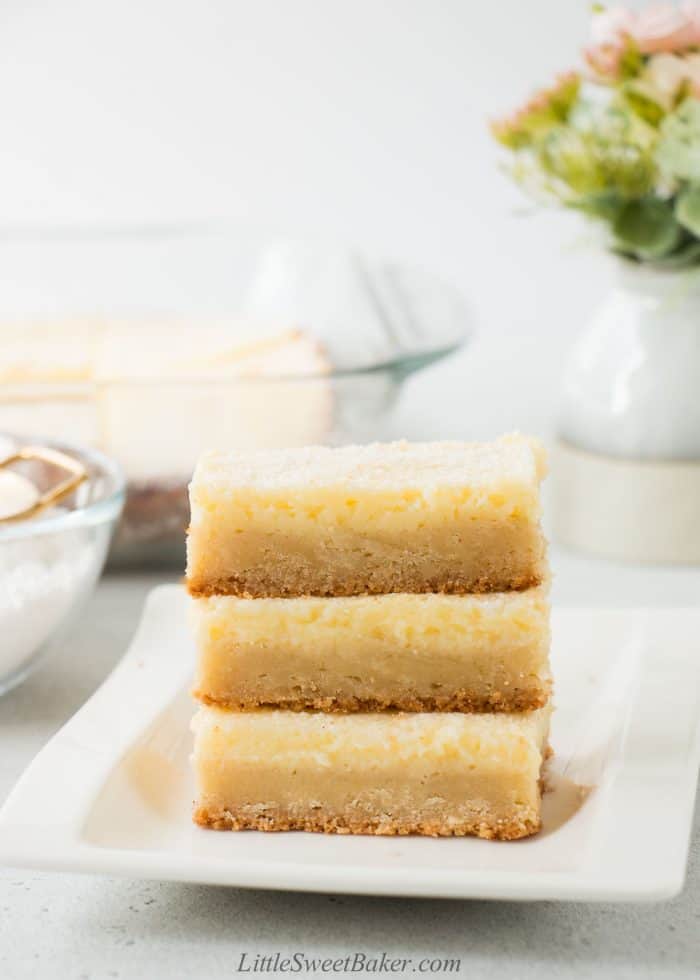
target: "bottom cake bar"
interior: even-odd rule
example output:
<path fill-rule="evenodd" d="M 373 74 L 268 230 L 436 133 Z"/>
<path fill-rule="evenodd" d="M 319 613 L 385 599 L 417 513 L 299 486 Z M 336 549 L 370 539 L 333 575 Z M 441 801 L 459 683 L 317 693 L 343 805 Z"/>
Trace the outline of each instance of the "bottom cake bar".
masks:
<path fill-rule="evenodd" d="M 194 761 L 198 791 L 194 814 L 195 822 L 214 829 L 279 831 L 294 830 L 366 834 L 476 835 L 483 838 L 516 839 L 535 833 L 540 828 L 542 764 L 546 756 L 550 711 L 549 706 L 526 714 L 402 713 L 331 714 L 266 709 L 236 713 L 215 707 L 202 707 L 192 722 L 195 734 Z"/>

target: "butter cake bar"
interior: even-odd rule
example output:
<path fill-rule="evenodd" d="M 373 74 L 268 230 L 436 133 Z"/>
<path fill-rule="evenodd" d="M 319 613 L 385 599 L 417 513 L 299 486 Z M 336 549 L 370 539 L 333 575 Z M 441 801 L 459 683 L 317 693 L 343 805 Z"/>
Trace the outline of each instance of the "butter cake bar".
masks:
<path fill-rule="evenodd" d="M 378 444 L 331 449 L 318 447 L 256 452 L 209 452 L 200 459 L 190 486 L 191 520 L 188 538 L 188 586 L 193 595 L 231 594 L 245 597 L 330 596 L 394 593 L 456 593 L 522 590 L 542 583 L 547 569 L 540 523 L 539 485 L 544 471 L 543 450 L 530 439 L 511 435 L 492 443 Z"/>
<path fill-rule="evenodd" d="M 375 596 L 243 599 L 233 596 L 215 596 L 191 601 L 191 614 L 198 653 L 194 693 L 204 702 L 240 709 L 270 706 L 331 711 L 398 709 L 409 711 L 524 711 L 543 706 L 549 697 L 549 607 L 546 589 L 538 587 L 521 592 L 458 596 L 439 594 L 394 594 Z"/>
<path fill-rule="evenodd" d="M 218 829 L 296 830 L 376 834 L 475 835 L 485 838 L 516 839 L 536 832 L 540 825 L 542 764 L 547 750 L 549 708 L 518 715 L 494 714 L 420 713 L 329 714 L 266 709 L 241 713 L 203 706 L 192 722 L 195 735 L 194 760 L 198 791 L 194 815 L 196 823 Z"/>

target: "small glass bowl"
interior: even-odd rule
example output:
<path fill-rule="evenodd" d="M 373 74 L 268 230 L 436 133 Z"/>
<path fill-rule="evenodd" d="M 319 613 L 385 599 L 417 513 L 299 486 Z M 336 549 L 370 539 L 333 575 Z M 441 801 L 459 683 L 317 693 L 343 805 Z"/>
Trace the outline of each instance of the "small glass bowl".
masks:
<path fill-rule="evenodd" d="M 24 680 L 53 647 L 56 640 L 91 593 L 102 570 L 115 526 L 121 514 L 125 496 L 125 482 L 120 466 L 100 452 L 64 442 L 41 440 L 42 445 L 67 453 L 82 462 L 89 476 L 66 500 L 29 520 L 0 523 L 0 666 L 0 696 Z M 45 476 L 41 471 L 42 462 L 22 463 L 22 473 L 40 485 Z M 9 433 L 2 433 L 2 440 L 19 447 L 30 441 Z"/>

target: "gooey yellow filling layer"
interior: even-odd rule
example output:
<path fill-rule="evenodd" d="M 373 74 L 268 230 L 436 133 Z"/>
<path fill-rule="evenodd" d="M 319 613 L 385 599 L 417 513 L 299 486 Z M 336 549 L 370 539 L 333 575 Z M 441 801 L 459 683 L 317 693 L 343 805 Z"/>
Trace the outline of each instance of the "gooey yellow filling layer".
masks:
<path fill-rule="evenodd" d="M 364 639 L 407 651 L 427 648 L 436 652 L 454 653 L 460 649 L 504 651 L 527 647 L 546 655 L 549 643 L 549 606 L 546 589 L 534 588 L 523 592 L 457 596 L 438 594 L 401 594 L 324 598 L 317 597 L 244 599 L 233 596 L 217 596 L 192 600 L 191 616 L 200 649 L 219 645 L 230 649 L 241 643 L 258 645 L 263 649 L 271 644 L 291 649 L 342 646 Z"/>
<path fill-rule="evenodd" d="M 533 521 L 540 519 L 539 484 L 545 472 L 544 451 L 535 441 L 514 434 L 491 443 L 391 443 L 333 449 L 314 447 L 253 454 L 207 453 L 199 461 L 191 487 L 194 525 L 200 512 L 244 526 L 252 521 L 261 529 L 286 531 L 304 521 L 321 527 L 364 528 L 409 528 L 426 521 L 435 527 L 475 517 L 498 520 Z"/>
<path fill-rule="evenodd" d="M 239 713 L 203 706 L 192 721 L 195 738 L 195 761 L 206 760 L 209 765 L 232 756 L 242 764 L 254 764 L 272 760 L 282 765 L 304 764 L 327 768 L 406 764 L 419 760 L 438 763 L 456 759 L 466 765 L 494 765 L 538 770 L 548 733 L 550 713 L 549 706 L 523 715 L 504 715 L 441 713 L 367 713 L 330 715 L 316 712 L 301 713 L 269 709 Z"/>

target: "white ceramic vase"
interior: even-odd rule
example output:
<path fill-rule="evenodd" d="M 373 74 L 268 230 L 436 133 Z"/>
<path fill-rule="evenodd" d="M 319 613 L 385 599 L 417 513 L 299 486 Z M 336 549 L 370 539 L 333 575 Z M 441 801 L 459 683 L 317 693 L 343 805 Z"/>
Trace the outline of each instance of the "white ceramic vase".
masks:
<path fill-rule="evenodd" d="M 559 429 L 562 439 L 582 449 L 628 459 L 665 460 L 700 460 L 700 270 L 661 272 L 642 266 L 620 262 L 617 283 L 577 343 L 565 375 Z"/>
<path fill-rule="evenodd" d="M 664 272 L 621 262 L 615 287 L 576 344 L 565 374 L 553 473 L 555 534 L 565 543 L 595 554 L 639 560 L 700 561 L 700 269 Z"/>

